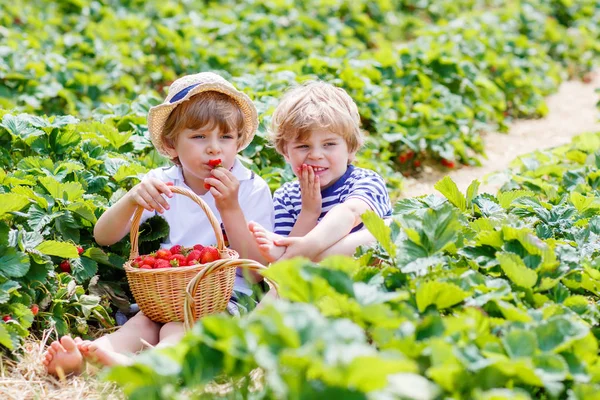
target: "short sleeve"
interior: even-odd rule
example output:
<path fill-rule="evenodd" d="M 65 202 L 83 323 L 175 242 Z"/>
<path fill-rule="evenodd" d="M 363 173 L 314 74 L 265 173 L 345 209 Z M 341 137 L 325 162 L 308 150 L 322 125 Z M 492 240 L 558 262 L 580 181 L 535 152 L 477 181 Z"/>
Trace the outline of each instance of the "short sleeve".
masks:
<path fill-rule="evenodd" d="M 240 205 L 241 207 L 247 222 L 254 221 L 260 224 L 268 230 L 272 232 L 274 224 L 274 213 L 272 197 L 270 190 L 267 184 L 262 178 L 256 176 L 251 180 L 249 180 L 252 184 L 248 191 L 240 194 Z"/>
<path fill-rule="evenodd" d="M 275 216 L 274 233 L 284 236 L 288 236 L 290 233 L 295 223 L 295 217 L 292 211 L 292 204 L 287 200 L 286 189 L 283 187 L 276 190 L 273 201 Z"/>
<path fill-rule="evenodd" d="M 373 211 L 383 218 L 391 215 L 392 207 L 385 183 L 382 177 L 375 173 L 371 173 L 359 178 L 356 180 L 350 189 L 346 200 L 352 198 L 358 198 L 366 202 Z"/>

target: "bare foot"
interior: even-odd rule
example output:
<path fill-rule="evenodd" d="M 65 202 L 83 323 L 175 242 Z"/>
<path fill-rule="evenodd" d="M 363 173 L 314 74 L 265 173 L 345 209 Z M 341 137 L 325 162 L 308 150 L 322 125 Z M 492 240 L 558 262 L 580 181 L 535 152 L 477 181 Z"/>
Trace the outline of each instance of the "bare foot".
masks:
<path fill-rule="evenodd" d="M 52 342 L 43 356 L 42 363 L 46 368 L 48 373 L 57 376 L 65 376 L 71 374 L 79 374 L 83 370 L 84 364 L 84 360 L 82 355 L 77 346 L 77 345 L 83 341 L 78 337 L 73 339 L 69 336 L 64 336 L 58 341 Z"/>
<path fill-rule="evenodd" d="M 81 342 L 78 347 L 81 353 L 85 358 L 87 360 L 91 362 L 98 363 L 104 366 L 127 365 L 131 363 L 131 358 L 123 354 L 113 351 L 104 349 L 94 342 L 85 340 Z"/>
<path fill-rule="evenodd" d="M 273 233 L 268 231 L 258 223 L 251 221 L 248 225 L 249 230 L 253 235 L 258 245 L 260 254 L 269 262 L 273 262 L 279 260 L 284 254 L 287 247 L 275 245 L 275 241 L 283 238 L 283 236 Z"/>

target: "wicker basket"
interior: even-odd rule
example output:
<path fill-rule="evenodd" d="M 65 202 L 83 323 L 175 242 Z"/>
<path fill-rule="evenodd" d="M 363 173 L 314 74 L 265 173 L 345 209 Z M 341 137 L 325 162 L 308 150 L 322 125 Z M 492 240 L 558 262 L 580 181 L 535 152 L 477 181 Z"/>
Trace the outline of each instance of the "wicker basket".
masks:
<path fill-rule="evenodd" d="M 131 291 L 141 311 L 153 321 L 164 323 L 176 321 L 184 322 L 187 328 L 191 327 L 196 320 L 204 316 L 224 311 L 232 294 L 237 268 L 255 270 L 266 269 L 263 265 L 252 260 L 240 259 L 237 253 L 233 250 L 225 248 L 223 236 L 216 218 L 204 201 L 194 193 L 182 187 L 170 187 L 173 193 L 184 195 L 190 198 L 201 207 L 206 214 L 217 239 L 217 248 L 221 256 L 219 260 L 209 263 L 183 267 L 156 269 L 142 269 L 131 267 L 132 262 L 138 255 L 138 239 L 139 223 L 144 209 L 140 206 L 135 212 L 130 232 L 131 244 L 131 251 L 129 260 L 124 266 Z"/>

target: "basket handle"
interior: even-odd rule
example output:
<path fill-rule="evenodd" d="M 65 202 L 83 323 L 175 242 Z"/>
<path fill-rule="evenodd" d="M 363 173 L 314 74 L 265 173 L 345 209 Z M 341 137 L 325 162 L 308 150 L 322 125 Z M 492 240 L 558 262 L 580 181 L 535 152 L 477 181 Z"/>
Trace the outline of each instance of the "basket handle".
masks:
<path fill-rule="evenodd" d="M 190 190 L 180 187 L 174 186 L 170 188 L 171 192 L 189 197 L 191 199 L 200 206 L 207 216 L 210 223 L 214 231 L 217 242 L 217 248 L 221 254 L 225 249 L 224 238 L 218 221 L 214 214 L 204 200 Z M 138 242 L 139 236 L 138 234 L 140 221 L 144 208 L 140 206 L 138 206 L 134 214 L 130 232 L 130 240 L 131 244 L 130 259 L 131 260 L 139 256 Z"/>
<path fill-rule="evenodd" d="M 233 260 L 229 259 L 220 259 L 212 263 L 207 267 L 200 270 L 195 277 L 191 279 L 186 288 L 186 292 L 184 302 L 184 326 L 186 331 L 191 329 L 195 322 L 193 310 L 195 305 L 194 294 L 199 286 L 201 281 L 212 274 L 228 268 L 242 268 L 247 270 L 256 271 L 265 270 L 268 268 L 256 261 L 247 259 L 237 259 Z M 270 288 L 274 288 L 277 289 L 277 284 L 268 278 L 265 278 Z"/>

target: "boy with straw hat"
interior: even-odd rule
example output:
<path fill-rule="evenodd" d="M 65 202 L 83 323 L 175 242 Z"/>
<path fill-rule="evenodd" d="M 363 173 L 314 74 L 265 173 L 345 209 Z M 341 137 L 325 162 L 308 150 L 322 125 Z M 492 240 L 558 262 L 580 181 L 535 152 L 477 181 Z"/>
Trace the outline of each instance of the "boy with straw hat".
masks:
<path fill-rule="evenodd" d="M 235 155 L 250 143 L 258 126 L 257 112 L 251 100 L 221 76 L 207 72 L 182 77 L 172 83 L 164 102 L 149 111 L 148 127 L 152 143 L 159 152 L 173 162 L 173 167 L 152 169 L 144 178 L 100 217 L 94 229 L 95 240 L 101 245 L 111 245 L 122 239 L 131 230 L 131 219 L 138 206 L 144 207 L 142 222 L 158 213 L 164 217 L 170 228 L 169 236 L 161 247 L 168 248 L 176 244 L 188 247 L 198 243 L 211 244 L 217 242 L 207 215 L 187 196 L 174 196 L 169 185 L 182 186 L 199 195 L 208 205 L 221 224 L 231 247 L 243 257 L 265 262 L 245 221 L 254 220 L 272 228 L 274 217 L 271 194 L 266 182 L 243 165 Z M 175 343 L 183 334 L 183 325 L 179 321 L 161 325 L 138 313 L 117 331 L 91 342 L 65 336 L 51 344 L 42 361 L 49 373 L 56 374 L 60 368 L 64 373 L 81 372 L 85 357 L 107 365 L 127 362 L 130 354 L 142 350 L 144 342 L 153 345 Z M 247 282 L 238 275 L 234 289 L 234 297 L 252 294 Z M 215 169 L 209 161 L 220 159 L 220 166 Z"/>

